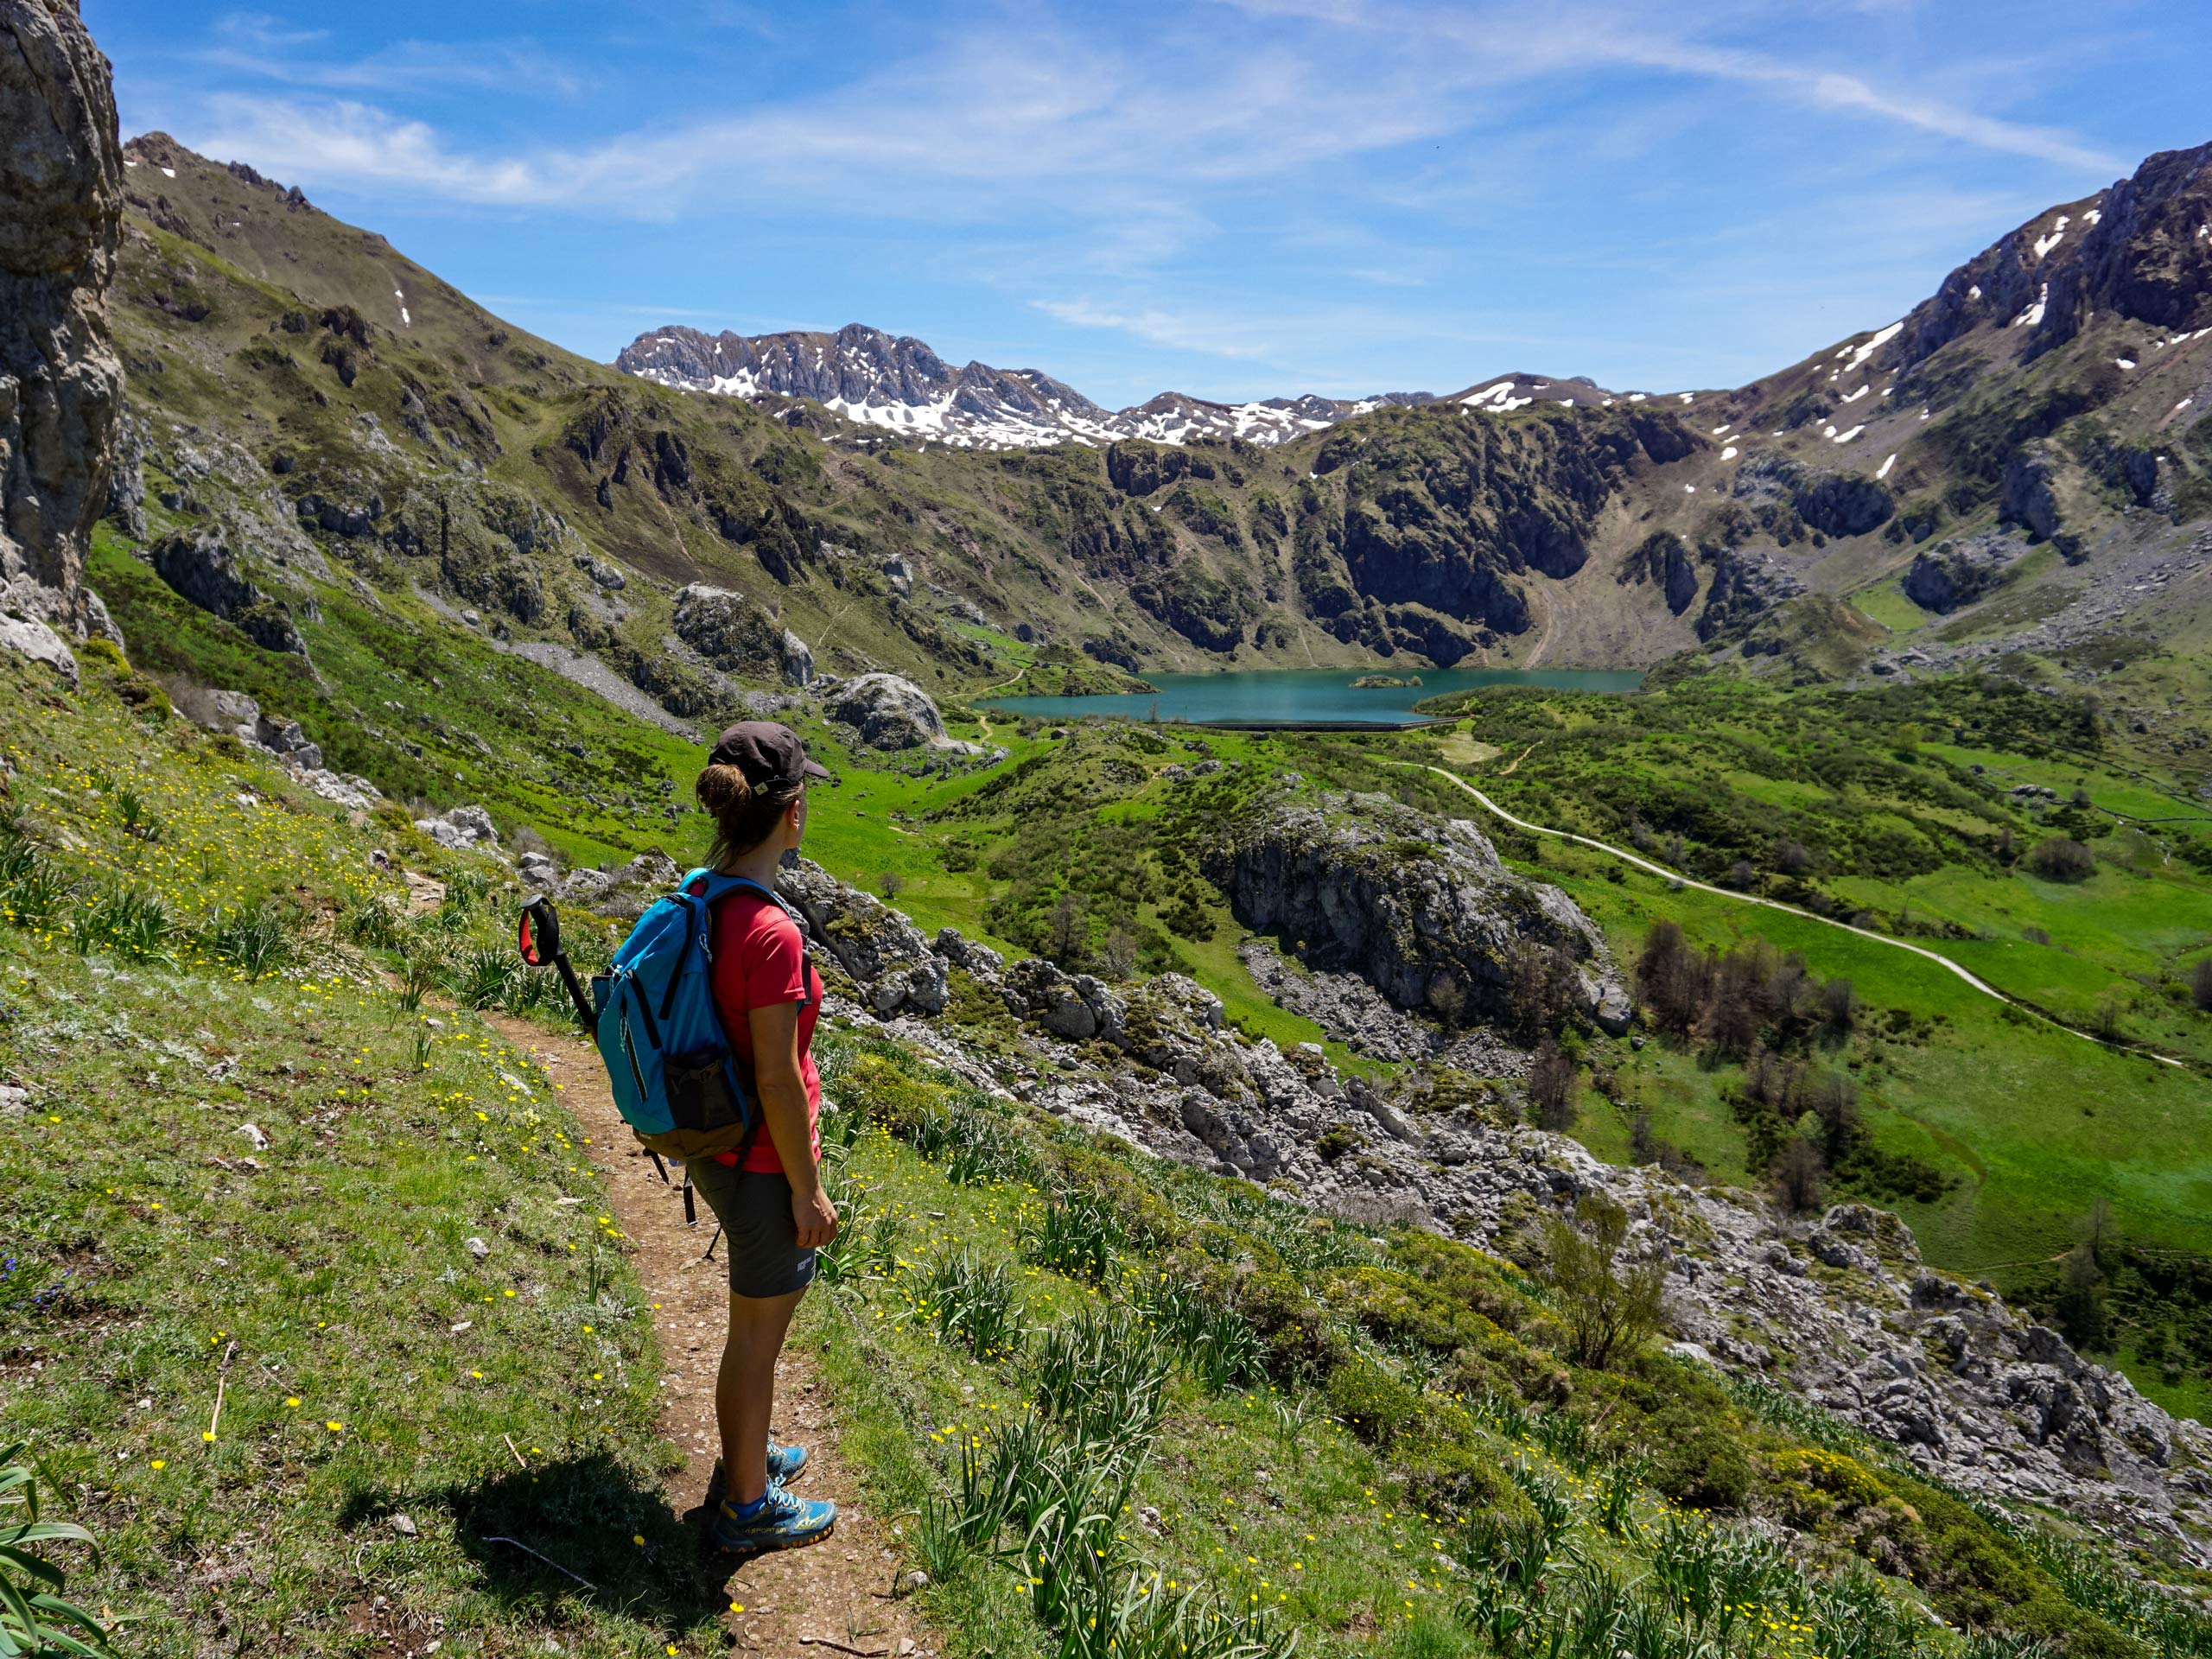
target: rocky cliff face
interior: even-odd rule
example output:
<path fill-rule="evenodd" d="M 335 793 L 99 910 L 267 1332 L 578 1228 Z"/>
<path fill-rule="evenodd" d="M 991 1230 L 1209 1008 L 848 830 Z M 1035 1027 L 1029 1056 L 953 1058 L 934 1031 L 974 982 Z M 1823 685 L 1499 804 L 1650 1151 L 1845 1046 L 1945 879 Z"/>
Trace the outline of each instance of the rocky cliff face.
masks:
<path fill-rule="evenodd" d="M 0 643 L 75 672 L 62 638 L 114 633 L 99 599 L 80 585 L 85 552 L 92 525 L 105 506 L 123 372 L 110 340 L 105 296 L 114 270 L 122 203 L 121 161 L 109 66 L 84 29 L 74 0 L 0 0 Z"/>
<path fill-rule="evenodd" d="M 1986 325 L 2022 330 L 2031 357 L 2072 341 L 2094 312 L 2112 313 L 2155 329 L 2184 333 L 2212 324 L 2212 144 L 2152 155 L 2133 175 L 2088 199 L 2048 210 L 1952 272 L 1934 296 L 1912 310 L 1876 362 L 1883 367 L 1910 370 L 1974 327 Z"/>
<path fill-rule="evenodd" d="M 1311 969 L 1357 973 L 1402 1009 L 1418 1011 L 1450 1027 L 1526 1015 L 1529 996 L 1554 997 L 1615 1033 L 1627 1029 L 1630 1006 L 1597 926 L 1558 888 L 1525 880 L 1506 868 L 1486 837 L 1468 820 L 1438 820 L 1380 795 L 1357 795 L 1311 805 L 1287 801 L 1233 828 L 1202 856 L 1201 866 L 1248 927 L 1280 937 Z"/>

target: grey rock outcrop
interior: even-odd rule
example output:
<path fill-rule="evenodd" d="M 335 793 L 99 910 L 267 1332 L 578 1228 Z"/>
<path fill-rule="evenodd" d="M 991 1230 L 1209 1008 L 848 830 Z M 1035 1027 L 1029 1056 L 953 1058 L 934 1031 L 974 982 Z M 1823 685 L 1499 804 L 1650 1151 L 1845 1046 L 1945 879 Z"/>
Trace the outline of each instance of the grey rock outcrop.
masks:
<path fill-rule="evenodd" d="M 118 424 L 104 513 L 133 540 L 143 542 L 149 533 L 144 510 L 145 491 L 143 471 L 145 422 L 125 416 Z"/>
<path fill-rule="evenodd" d="M 941 927 L 932 944 L 937 953 L 976 977 L 995 984 L 1002 979 L 1005 969 L 1004 957 L 997 950 L 969 940 L 951 926 Z"/>
<path fill-rule="evenodd" d="M 1091 975 L 1070 976 L 1050 960 L 1036 957 L 1015 963 L 1006 971 L 1002 994 L 1011 1012 L 1035 1018 L 1046 1031 L 1068 1040 L 1084 1041 L 1098 1037 L 1112 1042 L 1123 1032 L 1127 1006 L 1123 999 Z"/>
<path fill-rule="evenodd" d="M 1816 470 L 1779 454 L 1760 453 L 1744 461 L 1731 482 L 1731 493 L 1736 499 L 1757 502 L 1788 501 L 1805 524 L 1830 536 L 1847 537 L 1867 533 L 1886 522 L 1895 511 L 1895 500 L 1885 485 L 1863 474 Z"/>
<path fill-rule="evenodd" d="M 305 654 L 305 646 L 288 607 L 252 582 L 244 573 L 239 558 L 224 532 L 207 525 L 175 532 L 156 543 L 150 551 L 155 570 L 175 592 L 195 606 L 232 623 L 264 650 L 296 655 Z"/>
<path fill-rule="evenodd" d="M 262 747 L 289 762 L 311 770 L 321 768 L 323 762 L 322 750 L 307 737 L 299 721 L 274 720 L 261 713 L 256 705 L 252 721 L 252 739 Z"/>
<path fill-rule="evenodd" d="M 2053 447 L 2044 442 L 2021 447 L 2006 461 L 2001 481 L 2001 505 L 2005 518 L 2024 527 L 2037 540 L 2054 537 L 2060 525 L 2056 486 L 2061 461 Z"/>
<path fill-rule="evenodd" d="M 950 744 L 940 713 L 931 698 L 914 683 L 888 673 L 874 672 L 842 682 L 827 696 L 827 708 L 831 718 L 855 728 L 864 742 L 876 748 L 898 749 Z"/>
<path fill-rule="evenodd" d="M 1627 999 L 1599 931 L 1563 892 L 1511 873 L 1471 822 L 1431 817 L 1380 795 L 1357 795 L 1307 804 L 1285 798 L 1241 820 L 1202 854 L 1201 868 L 1228 896 L 1237 918 L 1252 930 L 1281 937 L 1313 969 L 1358 973 L 1400 1009 L 1418 1010 L 1450 1027 L 1512 1016 L 1512 989 L 1527 952 L 1538 951 L 1573 968 L 1572 995 L 1588 1016 L 1624 1029 Z"/>
<path fill-rule="evenodd" d="M 802 688 L 811 683 L 817 675 L 812 653 L 796 634 L 783 627 L 764 607 L 744 594 L 694 582 L 677 592 L 671 625 L 677 636 L 718 670 L 757 678 L 773 678 Z"/>
<path fill-rule="evenodd" d="M 438 844 L 458 850 L 479 847 L 497 847 L 499 839 L 487 810 L 480 805 L 463 805 L 454 808 L 440 817 L 415 821 L 415 827 Z"/>
<path fill-rule="evenodd" d="M 880 1016 L 906 1010 L 924 1014 L 941 1014 L 950 999 L 947 961 L 932 950 L 930 941 L 904 914 L 871 895 L 842 883 L 818 865 L 803 858 L 779 871 L 778 891 L 806 916 L 815 941 L 853 982 L 860 997 Z"/>
<path fill-rule="evenodd" d="M 1942 542 L 1916 554 L 1900 583 L 1905 596 L 1924 609 L 1946 614 L 1980 599 L 2002 583 L 2012 564 L 2027 550 L 2014 537 L 1999 531 Z"/>
<path fill-rule="evenodd" d="M 105 507 L 124 375 L 110 337 L 105 297 L 115 264 L 122 200 L 122 168 L 110 69 L 69 0 L 0 0 L 0 645 L 49 664 L 73 680 L 76 664 L 64 640 L 118 636 L 97 596 L 81 584 L 91 528 Z"/>

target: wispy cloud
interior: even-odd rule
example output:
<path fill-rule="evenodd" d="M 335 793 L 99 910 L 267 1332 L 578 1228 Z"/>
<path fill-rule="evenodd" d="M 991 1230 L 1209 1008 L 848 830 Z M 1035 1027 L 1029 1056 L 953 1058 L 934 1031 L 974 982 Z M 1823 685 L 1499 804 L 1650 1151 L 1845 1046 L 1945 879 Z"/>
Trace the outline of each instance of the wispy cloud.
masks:
<path fill-rule="evenodd" d="M 1375 0 L 1218 0 L 1252 16 L 1299 18 L 1343 32 L 1449 54 L 1434 64 L 1435 73 L 1447 76 L 1468 62 L 1488 66 L 1484 79 L 1554 76 L 1614 66 L 1662 71 L 1758 89 L 1828 110 L 1865 115 L 1993 150 L 2069 166 L 2113 171 L 2130 162 L 2061 130 L 2013 121 L 1910 90 L 1878 86 L 1851 69 L 1710 41 L 1646 12 L 1615 6 L 1495 4 L 1429 7 Z"/>
<path fill-rule="evenodd" d="M 1256 359 L 1270 355 L 1272 348 L 1265 344 L 1235 340 L 1220 318 L 1180 315 L 1154 308 L 1124 310 L 1094 303 L 1087 299 L 1051 300 L 1032 300 L 1033 308 L 1059 321 L 1083 328 L 1116 330 L 1145 340 L 1178 349 L 1234 359 Z"/>
<path fill-rule="evenodd" d="M 349 55 L 332 52 L 330 30 L 296 27 L 265 14 L 240 12 L 219 18 L 209 42 L 191 54 L 201 69 L 339 93 L 419 92 L 440 87 L 575 96 L 587 85 L 582 77 L 532 44 L 504 41 L 437 41 L 410 40 L 391 42 L 366 54 Z"/>

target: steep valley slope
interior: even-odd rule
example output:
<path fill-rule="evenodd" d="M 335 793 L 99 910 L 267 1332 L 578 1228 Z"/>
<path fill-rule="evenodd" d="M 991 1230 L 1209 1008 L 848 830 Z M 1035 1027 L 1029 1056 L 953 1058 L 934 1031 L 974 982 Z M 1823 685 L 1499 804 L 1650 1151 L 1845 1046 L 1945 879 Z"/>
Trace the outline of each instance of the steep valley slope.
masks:
<path fill-rule="evenodd" d="M 506 326 L 389 247 L 246 169 L 218 167 L 156 133 L 128 146 L 118 332 L 131 368 L 131 448 L 151 485 L 123 484 L 124 543 L 216 522 L 250 580 L 307 603 L 328 571 L 396 603 L 471 612 L 543 661 L 583 653 L 683 720 L 733 700 L 727 679 L 775 666 L 780 652 L 697 645 L 674 626 L 677 591 L 701 582 L 751 601 L 756 643 L 793 632 L 823 672 L 895 669 L 953 687 L 1002 683 L 1043 653 L 1124 670 L 1364 663 L 1645 665 L 1686 649 L 1773 659 L 1758 630 L 1810 626 L 1830 645 L 1821 674 L 1953 662 L 2122 633 L 2161 639 L 2202 607 L 2212 386 L 2212 150 L 2158 156 L 2095 199 L 2041 216 L 1956 271 L 1914 313 L 1741 390 L 1645 396 L 1510 378 L 1429 403 L 1382 401 L 1265 445 L 1239 437 L 1079 440 L 1044 449 L 963 448 L 842 410 L 906 383 L 926 402 L 950 372 L 921 345 L 858 331 L 751 342 L 658 334 L 696 353 L 725 343 L 785 365 L 774 381 L 827 399 L 671 391 L 639 375 L 697 383 L 631 353 L 627 374 L 586 363 Z M 851 336 L 868 364 L 855 388 L 798 369 Z"/>

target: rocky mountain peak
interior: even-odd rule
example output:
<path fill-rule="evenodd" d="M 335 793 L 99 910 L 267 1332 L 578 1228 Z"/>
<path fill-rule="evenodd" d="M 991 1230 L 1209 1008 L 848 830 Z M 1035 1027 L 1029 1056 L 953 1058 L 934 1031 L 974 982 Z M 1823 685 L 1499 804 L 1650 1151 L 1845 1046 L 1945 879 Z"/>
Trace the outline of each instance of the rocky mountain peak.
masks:
<path fill-rule="evenodd" d="M 2212 325 L 2212 144 L 2152 155 L 2130 176 L 2094 194 L 2041 213 L 1949 274 L 1933 296 L 1914 308 L 1884 340 L 1879 366 L 1908 370 L 1978 326 L 2021 331 L 2023 355 L 2036 357 L 2075 338 L 2094 315 L 2105 312 L 2179 335 Z"/>
<path fill-rule="evenodd" d="M 1205 438 L 1236 438 L 1271 447 L 1382 405 L 1416 405 L 1435 400 L 1427 392 L 1389 393 L 1356 401 L 1312 395 L 1226 404 L 1169 391 L 1132 407 L 1112 411 L 1036 369 L 1002 370 L 975 360 L 954 370 L 925 342 L 857 323 L 830 333 L 804 331 L 750 336 L 671 326 L 641 334 L 616 357 L 615 368 L 665 385 L 762 401 L 783 397 L 814 400 L 847 418 L 895 435 L 964 448 L 1043 447 L 1070 442 L 1103 445 L 1130 437 L 1176 444 Z"/>

